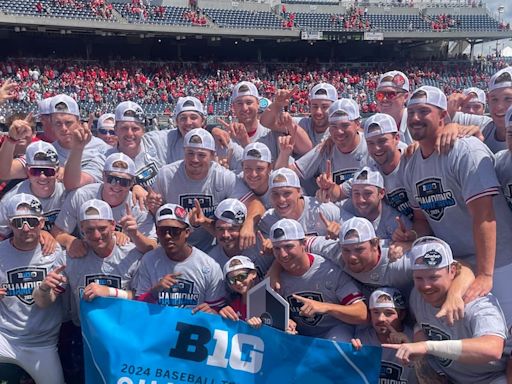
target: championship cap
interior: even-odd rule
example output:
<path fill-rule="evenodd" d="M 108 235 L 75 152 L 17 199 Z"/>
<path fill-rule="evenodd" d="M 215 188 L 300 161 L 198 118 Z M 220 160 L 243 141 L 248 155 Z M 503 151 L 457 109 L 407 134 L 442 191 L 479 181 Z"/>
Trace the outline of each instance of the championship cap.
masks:
<path fill-rule="evenodd" d="M 402 294 L 398 289 L 390 287 L 383 287 L 377 289 L 370 295 L 369 302 L 369 309 L 378 308 L 382 308 L 405 309 L 406 307 L 404 298 Z"/>
<path fill-rule="evenodd" d="M 328 83 L 319 83 L 312 88 L 309 93 L 309 101 L 318 99 L 329 100 L 335 102 L 338 98 L 338 94 L 336 88 L 332 85 Z"/>
<path fill-rule="evenodd" d="M 51 113 L 51 109 L 50 105 L 51 103 L 52 97 L 48 97 L 37 102 L 38 106 L 38 113 L 40 116 L 43 115 L 48 115 Z"/>
<path fill-rule="evenodd" d="M 204 149 L 215 151 L 215 141 L 212 135 L 206 130 L 202 128 L 196 128 L 191 130 L 185 135 L 184 140 L 184 147 L 186 148 L 188 147 Z"/>
<path fill-rule="evenodd" d="M 180 205 L 168 203 L 169 204 L 165 204 L 159 208 L 155 216 L 155 220 L 157 224 L 161 221 L 166 220 L 176 220 L 185 224 L 190 228 L 190 223 L 188 217 L 187 211 Z"/>
<path fill-rule="evenodd" d="M 488 85 L 488 91 L 489 93 L 497 89 L 501 88 L 512 87 L 512 65 L 502 69 L 493 75 L 490 79 Z"/>
<path fill-rule="evenodd" d="M 256 87 L 252 82 L 247 81 L 244 81 L 240 82 L 233 88 L 232 92 L 231 101 L 234 102 L 238 97 L 245 96 L 253 96 L 257 98 L 259 101 L 259 95 L 258 91 Z"/>
<path fill-rule="evenodd" d="M 114 153 L 109 155 L 105 161 L 104 172 L 114 172 L 127 174 L 134 177 L 136 173 L 135 165 L 132 159 L 123 153 Z"/>
<path fill-rule="evenodd" d="M 269 177 L 269 189 L 281 187 L 290 187 L 301 188 L 300 184 L 300 180 L 295 172 L 288 168 L 281 168 L 276 170 L 272 171 Z"/>
<path fill-rule="evenodd" d="M 57 113 L 62 113 L 74 115 L 80 117 L 79 107 L 77 103 L 74 99 L 67 95 L 63 94 L 59 94 L 51 98 L 50 105 L 50 114 Z"/>
<path fill-rule="evenodd" d="M 342 245 L 349 244 L 355 244 L 364 242 L 369 241 L 377 237 L 373 225 L 366 218 L 358 217 L 354 217 L 342 223 L 339 240 Z"/>
<path fill-rule="evenodd" d="M 247 208 L 243 203 L 236 199 L 231 198 L 227 198 L 220 202 L 215 210 L 214 214 L 217 219 L 226 222 L 230 224 L 239 225 L 243 224 L 246 218 L 247 214 Z"/>
<path fill-rule="evenodd" d="M 381 75 L 378 82 L 377 87 L 377 91 L 381 88 L 388 87 L 392 87 L 409 93 L 409 82 L 408 78 L 404 73 L 399 71 L 393 70 L 394 71 L 389 71 Z"/>
<path fill-rule="evenodd" d="M 114 221 L 112 210 L 109 204 L 101 200 L 96 199 L 92 199 L 83 203 L 80 208 L 80 221 L 91 220 L 105 220 Z"/>
<path fill-rule="evenodd" d="M 364 134 L 365 138 L 368 138 L 389 133 L 397 133 L 398 131 L 396 122 L 390 115 L 382 113 L 376 113 L 365 120 L 364 127 Z"/>
<path fill-rule="evenodd" d="M 383 189 L 384 187 L 384 181 L 382 175 L 377 171 L 373 170 L 366 166 L 359 171 L 355 174 L 352 180 L 352 185 L 358 185 L 356 184 L 365 185 L 369 185 L 377 187 Z"/>
<path fill-rule="evenodd" d="M 443 110 L 447 110 L 447 99 L 445 95 L 439 88 L 431 86 L 422 86 L 414 91 L 408 99 L 407 106 L 418 104 L 429 104 L 437 107 Z M 423 92 L 426 96 L 419 96 L 418 93 Z"/>
<path fill-rule="evenodd" d="M 355 101 L 351 99 L 344 98 L 335 101 L 328 109 L 328 116 L 329 122 L 348 121 L 353 121 L 359 119 L 360 117 L 359 107 Z"/>
<path fill-rule="evenodd" d="M 505 115 L 505 126 L 508 130 L 512 130 L 512 104 L 507 110 L 506 114 Z"/>
<path fill-rule="evenodd" d="M 258 113 L 263 113 L 268 107 L 271 103 L 271 102 L 268 98 L 262 97 L 261 98 L 260 96 L 259 101 Z"/>
<path fill-rule="evenodd" d="M 174 118 L 177 119 L 178 115 L 183 112 L 187 111 L 191 111 L 196 112 L 203 116 L 207 115 L 206 114 L 203 105 L 200 100 L 195 97 L 189 96 L 185 97 L 180 97 L 177 102 L 175 107 L 173 113 Z"/>
<path fill-rule="evenodd" d="M 26 160 L 27 166 L 42 166 L 55 167 L 59 165 L 59 160 L 57 152 L 55 148 L 52 144 L 45 142 L 41 140 L 41 141 L 34 142 L 27 146 L 26 151 Z"/>
<path fill-rule="evenodd" d="M 301 240 L 305 238 L 304 230 L 301 224 L 295 220 L 289 219 L 281 219 L 271 226 L 269 239 L 273 242 L 277 242 L 287 240 Z"/>
<path fill-rule="evenodd" d="M 439 269 L 450 266 L 454 261 L 452 252 L 450 247 L 447 243 L 440 239 L 435 237 L 426 236 L 418 239 L 413 243 L 410 252 L 409 252 L 412 264 L 412 270 Z"/>
<path fill-rule="evenodd" d="M 484 91 L 478 88 L 474 87 L 470 87 L 463 90 L 462 93 L 467 96 L 468 95 L 472 94 L 476 95 L 476 96 L 469 100 L 468 103 L 480 103 L 484 105 L 485 107 L 486 103 L 486 96 Z"/>
<path fill-rule="evenodd" d="M 38 198 L 30 194 L 20 193 L 12 196 L 6 203 L 6 213 L 8 218 L 11 218 L 19 216 L 35 216 L 40 217 L 43 213 L 42 206 Z"/>
<path fill-rule="evenodd" d="M 117 122 L 126 121 L 131 122 L 135 122 L 140 124 L 144 124 L 145 120 L 145 115 L 143 110 L 141 106 L 135 102 L 129 101 L 126 101 L 119 103 L 115 109 L 115 121 Z"/>
<path fill-rule="evenodd" d="M 106 113 L 101 115 L 98 119 L 97 124 L 97 128 L 100 129 L 113 129 L 115 125 L 115 114 L 111 113 Z M 112 122 L 108 121 L 109 119 L 113 121 Z"/>
<path fill-rule="evenodd" d="M 272 163 L 271 153 L 268 147 L 264 144 L 260 142 L 256 142 L 248 144 L 244 149 L 242 161 L 249 160 L 254 160 L 263 161 L 268 163 Z"/>
<path fill-rule="evenodd" d="M 226 276 L 231 272 L 243 269 L 257 270 L 255 266 L 251 259 L 242 255 L 238 255 L 240 256 L 235 256 L 231 258 L 227 261 L 223 267 L 224 276 Z"/>

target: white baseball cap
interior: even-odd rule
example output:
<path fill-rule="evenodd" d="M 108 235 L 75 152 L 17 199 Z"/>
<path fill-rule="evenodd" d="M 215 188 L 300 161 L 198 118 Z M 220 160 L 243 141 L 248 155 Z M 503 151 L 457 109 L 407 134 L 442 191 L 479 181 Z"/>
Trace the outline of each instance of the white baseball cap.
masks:
<path fill-rule="evenodd" d="M 51 101 L 52 97 L 48 97 L 37 102 L 38 106 L 38 111 L 39 115 L 48 115 L 51 113 L 51 109 L 50 104 L 51 106 Z"/>
<path fill-rule="evenodd" d="M 418 239 L 412 244 L 412 247 L 409 253 L 412 265 L 412 270 L 439 269 L 450 266 L 454 261 L 452 252 L 450 247 L 447 243 L 440 239 L 435 237 L 426 236 Z"/>
<path fill-rule="evenodd" d="M 512 104 L 507 110 L 506 114 L 505 115 L 505 126 L 509 131 L 509 129 L 512 130 Z"/>
<path fill-rule="evenodd" d="M 20 216 L 42 216 L 43 212 L 41 203 L 38 198 L 30 194 L 20 193 L 12 196 L 6 203 L 6 214 L 8 218 Z"/>
<path fill-rule="evenodd" d="M 342 223 L 340 233 L 339 240 L 341 244 L 355 244 L 364 242 L 369 241 L 377 237 L 373 226 L 370 221 L 365 218 L 361 217 L 354 217 Z"/>
<path fill-rule="evenodd" d="M 80 117 L 79 107 L 76 101 L 71 97 L 62 93 L 51 98 L 50 105 L 50 114 L 57 113 L 62 113 L 74 115 Z"/>
<path fill-rule="evenodd" d="M 252 82 L 246 81 L 242 81 L 235 85 L 235 86 L 232 91 L 231 101 L 234 102 L 238 97 L 245 96 L 253 96 L 257 98 L 259 101 L 259 93 L 256 87 Z"/>
<path fill-rule="evenodd" d="M 376 90 L 386 87 L 391 87 L 402 90 L 409 93 L 409 88 L 410 86 L 408 78 L 404 73 L 399 71 L 393 70 L 394 71 L 389 71 L 381 75 L 378 82 Z"/>
<path fill-rule="evenodd" d="M 398 289 L 391 287 L 383 287 L 377 289 L 370 295 L 369 302 L 369 309 L 378 308 L 406 309 L 405 300 L 402 294 Z"/>
<path fill-rule="evenodd" d="M 463 90 L 462 93 L 467 96 L 468 95 L 473 94 L 477 95 L 468 101 L 470 103 L 480 103 L 484 105 L 485 107 L 486 103 L 486 97 L 485 92 L 481 89 L 475 87 L 471 87 Z"/>
<path fill-rule="evenodd" d="M 143 110 L 141 106 L 135 102 L 129 101 L 125 101 L 120 103 L 119 103 L 115 109 L 115 119 L 116 123 L 123 121 L 135 122 L 137 123 L 144 124 L 145 120 L 145 115 Z"/>
<path fill-rule="evenodd" d="M 336 88 L 332 85 L 328 83 L 319 83 L 312 88 L 309 93 L 309 101 L 318 99 L 325 100 L 329 100 L 335 102 L 338 98 L 338 94 Z"/>
<path fill-rule="evenodd" d="M 512 87 L 512 65 L 502 69 L 494 74 L 490 79 L 488 85 L 488 91 L 489 93 L 497 89 L 501 88 Z"/>
<path fill-rule="evenodd" d="M 169 204 L 165 204 L 159 208 L 155 216 L 155 220 L 157 224 L 161 221 L 166 220 L 176 220 L 181 222 L 185 224 L 190 227 L 190 223 L 188 217 L 187 211 L 180 205 L 168 203 Z"/>
<path fill-rule="evenodd" d="M 106 113 L 101 115 L 98 119 L 97 124 L 97 128 L 100 129 L 110 128 L 114 128 L 115 124 L 115 114 L 111 113 Z M 110 119 L 114 122 L 110 123 L 108 120 Z"/>
<path fill-rule="evenodd" d="M 408 99 L 407 106 L 418 104 L 429 104 L 437 107 L 443 110 L 447 110 L 447 100 L 446 96 L 439 88 L 431 86 L 422 86 L 414 91 Z M 414 97 L 421 91 L 425 93 L 425 97 Z"/>
<path fill-rule="evenodd" d="M 247 257 L 242 255 L 238 255 L 231 258 L 227 261 L 223 267 L 224 276 L 227 276 L 231 272 L 243 269 L 257 270 L 255 266 L 251 259 Z"/>
<path fill-rule="evenodd" d="M 384 187 L 384 181 L 382 175 L 377 171 L 373 170 L 366 166 L 354 174 L 352 181 L 352 185 L 358 185 L 356 184 L 365 185 L 369 185 L 377 187 L 383 189 Z"/>
<path fill-rule="evenodd" d="M 175 107 L 173 113 L 174 118 L 177 119 L 178 115 L 183 112 L 187 111 L 191 111 L 196 112 L 205 117 L 206 113 L 204 107 L 200 100 L 195 97 L 188 96 L 186 97 L 180 97 L 177 102 Z"/>
<path fill-rule="evenodd" d="M 104 169 L 103 167 L 104 172 L 115 172 L 120 173 L 127 174 L 133 177 L 136 173 L 135 165 L 132 159 L 123 153 L 114 153 L 108 156 L 105 162 Z"/>
<path fill-rule="evenodd" d="M 215 210 L 214 214 L 217 219 L 231 224 L 238 225 L 243 224 L 246 218 L 247 214 L 247 208 L 243 203 L 236 199 L 231 198 L 227 198 L 220 202 Z"/>
<path fill-rule="evenodd" d="M 288 187 L 301 188 L 299 178 L 296 173 L 292 170 L 288 168 L 279 168 L 279 169 L 272 171 L 269 177 L 268 184 L 269 182 L 269 189 L 281 187 Z"/>
<path fill-rule="evenodd" d="M 188 147 L 204 149 L 215 151 L 215 141 L 212 135 L 206 130 L 202 128 L 196 128 L 191 130 L 185 135 L 184 140 L 184 147 L 186 148 Z"/>
<path fill-rule="evenodd" d="M 28 166 L 46 166 L 55 167 L 59 165 L 59 160 L 57 152 L 55 148 L 52 144 L 45 142 L 43 140 L 32 143 L 26 147 L 26 162 Z"/>
<path fill-rule="evenodd" d="M 276 242 L 288 240 L 301 240 L 305 238 L 304 230 L 301 224 L 295 220 L 289 219 L 281 219 L 271 226 L 269 239 L 273 242 Z"/>
<path fill-rule="evenodd" d="M 112 210 L 109 204 L 101 200 L 96 199 L 92 199 L 83 203 L 80 208 L 80 221 L 93 220 L 105 220 L 114 221 Z"/>
<path fill-rule="evenodd" d="M 271 153 L 268 147 L 264 144 L 260 142 L 256 142 L 248 144 L 244 149 L 242 161 L 248 160 L 252 160 L 263 161 L 268 163 L 272 163 Z"/>
<path fill-rule="evenodd" d="M 353 121 L 359 119 L 360 115 L 359 108 L 356 102 L 351 99 L 343 98 L 338 100 L 337 100 L 329 107 L 328 112 L 328 116 L 329 122 L 348 121 Z"/>
<path fill-rule="evenodd" d="M 397 125 L 395 120 L 390 115 L 382 113 L 376 113 L 365 120 L 364 127 L 364 134 L 365 138 L 368 138 L 385 134 L 390 133 L 397 133 L 398 131 Z"/>

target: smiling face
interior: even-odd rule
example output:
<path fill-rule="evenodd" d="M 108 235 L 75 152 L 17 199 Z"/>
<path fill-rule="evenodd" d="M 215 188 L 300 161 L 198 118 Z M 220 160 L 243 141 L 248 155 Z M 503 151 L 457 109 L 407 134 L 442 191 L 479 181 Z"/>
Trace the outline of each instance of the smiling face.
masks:
<path fill-rule="evenodd" d="M 283 268 L 286 271 L 292 273 L 300 268 L 304 263 L 307 259 L 307 255 L 305 249 L 305 245 L 304 241 L 298 240 L 283 240 L 285 241 L 273 242 L 273 253 L 275 258 Z"/>
<path fill-rule="evenodd" d="M 356 210 L 358 215 L 372 221 L 378 217 L 381 211 L 382 204 L 382 200 L 385 196 L 384 189 L 372 185 L 362 184 L 354 184 L 352 187 L 352 202 Z"/>
<path fill-rule="evenodd" d="M 221 220 L 216 220 L 215 225 L 215 236 L 218 242 L 222 247 L 226 253 L 231 253 L 239 249 L 239 242 L 241 225 L 237 225 L 231 224 Z"/>
<path fill-rule="evenodd" d="M 407 111 L 407 122 L 408 128 L 413 139 L 421 143 L 422 141 L 430 143 L 435 142 L 438 132 L 444 127 L 443 123 L 446 116 L 446 111 L 429 104 L 423 103 L 421 104 L 416 104 L 408 106 Z"/>
<path fill-rule="evenodd" d="M 302 213 L 302 208 L 300 203 L 302 196 L 299 188 L 291 187 L 277 187 L 271 189 L 270 198 L 271 204 L 280 218 L 297 219 Z"/>
<path fill-rule="evenodd" d="M 268 188 L 268 181 L 270 173 L 272 170 L 272 165 L 264 161 L 256 160 L 243 160 L 243 177 L 245 182 L 250 189 L 254 191 L 258 194 L 262 194 L 266 192 Z"/>
<path fill-rule="evenodd" d="M 503 129 L 505 128 L 505 115 L 507 110 L 512 104 L 512 87 L 507 87 L 505 88 L 500 88 L 496 89 L 489 93 L 488 98 L 489 111 L 492 119 L 498 128 Z"/>
<path fill-rule="evenodd" d="M 360 126 L 359 120 L 352 121 L 341 121 L 333 122 L 329 123 L 329 130 L 330 136 L 339 150 L 344 153 L 348 153 L 355 149 L 359 142 L 358 141 L 359 136 L 358 133 Z"/>
<path fill-rule="evenodd" d="M 356 273 L 367 272 L 373 269 L 378 263 L 380 253 L 378 241 L 367 241 L 363 242 L 350 244 L 342 244 L 342 258 L 346 266 L 351 272 Z M 349 235 L 346 239 L 350 239 Z"/>
<path fill-rule="evenodd" d="M 206 177 L 210 169 L 211 163 L 214 159 L 214 152 L 206 149 L 202 149 L 189 147 L 186 147 L 184 151 L 185 152 L 184 157 L 185 170 L 188 177 L 195 180 L 201 180 Z"/>
<path fill-rule="evenodd" d="M 389 86 L 379 88 L 376 94 L 377 109 L 379 112 L 388 114 L 392 116 L 395 116 L 401 113 L 405 107 L 405 103 L 408 97 L 408 93 L 402 90 Z"/>
<path fill-rule="evenodd" d="M 115 130 L 118 140 L 118 146 L 120 151 L 124 153 L 138 153 L 143 135 L 144 135 L 144 128 L 142 124 L 136 122 L 130 121 L 118 121 L 115 126 Z"/>
<path fill-rule="evenodd" d="M 391 163 L 394 159 L 395 155 L 398 150 L 398 145 L 400 141 L 400 137 L 398 133 L 388 133 L 380 135 L 373 136 L 366 139 L 367 146 L 368 152 L 374 161 L 381 166 L 387 164 Z"/>
<path fill-rule="evenodd" d="M 331 106 L 333 102 L 329 100 L 321 99 L 312 99 L 310 102 L 310 113 L 313 123 L 316 128 L 326 128 L 328 125 L 328 110 L 330 106 Z"/>
<path fill-rule="evenodd" d="M 190 234 L 190 230 L 185 223 L 172 219 L 158 221 L 156 228 L 158 238 L 161 246 L 169 257 L 173 257 L 175 255 L 179 255 L 187 245 L 187 241 Z"/>
<path fill-rule="evenodd" d="M 255 270 L 247 269 L 240 269 L 235 271 L 231 272 L 226 276 L 226 280 L 228 283 L 229 288 L 233 291 L 242 295 L 246 295 L 249 290 L 254 286 L 257 280 L 257 273 Z"/>
<path fill-rule="evenodd" d="M 34 195 L 42 198 L 51 196 L 55 190 L 55 186 L 56 184 L 58 167 L 27 166 L 27 176 L 30 183 L 30 187 Z"/>
<path fill-rule="evenodd" d="M 252 125 L 257 120 L 258 116 L 259 102 L 257 98 L 253 96 L 238 96 L 234 101 L 232 105 L 233 111 L 235 116 L 238 120 L 238 122 L 242 123 L 247 127 Z"/>
<path fill-rule="evenodd" d="M 452 266 L 439 269 L 433 269 L 417 270 L 413 271 L 413 278 L 415 287 L 426 302 L 435 307 L 441 307 L 445 300 L 448 291 L 455 276 L 456 271 L 456 267 L 452 265 Z"/>
<path fill-rule="evenodd" d="M 112 248 L 115 241 L 114 235 L 115 225 L 113 221 L 105 220 L 101 220 L 85 220 L 80 222 L 80 228 L 85 242 L 98 254 L 102 254 L 106 250 Z"/>
<path fill-rule="evenodd" d="M 115 207 L 124 202 L 129 194 L 131 186 L 133 185 L 133 178 L 129 175 L 124 173 L 114 172 L 104 172 L 103 176 L 103 180 L 102 199 L 108 203 L 111 207 Z"/>
<path fill-rule="evenodd" d="M 193 129 L 198 128 L 203 128 L 205 121 L 206 121 L 202 115 L 197 112 L 193 111 L 184 111 L 179 114 L 176 119 L 177 126 L 182 136 L 184 136 Z"/>

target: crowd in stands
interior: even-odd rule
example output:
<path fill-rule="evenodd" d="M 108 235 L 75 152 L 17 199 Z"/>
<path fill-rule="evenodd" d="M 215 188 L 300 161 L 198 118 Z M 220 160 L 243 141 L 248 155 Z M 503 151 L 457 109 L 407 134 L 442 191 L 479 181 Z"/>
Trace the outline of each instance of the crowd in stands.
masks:
<path fill-rule="evenodd" d="M 80 10 L 89 9 L 97 16 L 106 19 L 112 19 L 112 4 L 104 0 L 89 0 L 85 1 L 75 0 L 53 0 L 49 2 L 44 2 L 40 0 L 35 3 L 35 7 L 36 11 L 40 14 L 45 14 L 52 15 L 52 8 L 64 8 L 69 7 L 76 10 Z"/>
<path fill-rule="evenodd" d="M 183 13 L 183 18 L 189 21 L 193 24 L 191 25 L 196 25 L 203 26 L 207 24 L 207 20 L 205 16 L 202 13 L 202 11 L 198 11 L 188 10 Z"/>
<path fill-rule="evenodd" d="M 442 31 L 447 30 L 455 26 L 460 24 L 460 22 L 459 22 L 450 15 L 445 14 L 441 14 L 432 19 L 431 24 L 431 26 L 432 30 L 437 31 Z"/>
<path fill-rule="evenodd" d="M 368 9 L 366 8 L 356 7 L 350 6 L 347 10 L 346 14 L 338 15 L 340 14 L 335 14 L 331 15 L 331 24 L 336 25 L 343 26 L 344 30 L 367 31 L 371 30 L 372 25 L 368 18 L 367 19 Z"/>

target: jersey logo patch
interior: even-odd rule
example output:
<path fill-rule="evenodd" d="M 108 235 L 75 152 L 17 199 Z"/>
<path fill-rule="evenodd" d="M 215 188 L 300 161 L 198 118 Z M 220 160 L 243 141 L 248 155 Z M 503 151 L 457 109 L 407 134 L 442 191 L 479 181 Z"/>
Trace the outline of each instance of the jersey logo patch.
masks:
<path fill-rule="evenodd" d="M 389 205 L 394 208 L 402 214 L 412 219 L 413 215 L 413 211 L 410 205 L 407 194 L 404 188 L 400 188 L 392 191 L 386 194 L 386 198 Z"/>
<path fill-rule="evenodd" d="M 158 302 L 161 306 L 162 305 L 177 307 L 183 308 L 189 306 L 196 306 L 199 302 L 199 294 L 194 293 L 194 285 L 195 283 L 189 280 L 182 279 L 178 279 L 177 283 L 173 285 L 170 289 L 163 291 L 159 293 Z"/>
<path fill-rule="evenodd" d="M 289 304 L 291 316 L 300 322 L 306 325 L 311 326 L 315 326 L 322 320 L 323 316 L 318 314 L 312 317 L 300 316 L 299 313 L 303 303 L 297 300 L 290 294 L 286 299 Z M 296 292 L 295 294 L 299 296 L 321 302 L 323 302 L 323 298 L 321 294 L 316 292 Z"/>
<path fill-rule="evenodd" d="M 454 197 L 453 199 L 453 194 L 451 190 L 444 191 L 441 180 L 440 178 L 429 178 L 416 183 L 417 196 L 415 197 L 421 209 L 428 214 L 430 218 L 436 221 L 440 221 L 444 215 L 445 208 L 456 205 Z"/>
<path fill-rule="evenodd" d="M 194 207 L 194 200 L 197 199 L 202 209 L 205 216 L 209 218 L 213 217 L 215 208 L 213 202 L 213 196 L 204 194 L 188 194 L 179 196 L 180 201 L 180 205 L 186 209 L 189 213 Z"/>
<path fill-rule="evenodd" d="M 436 327 L 430 325 L 426 323 L 422 323 L 421 326 L 426 335 L 428 340 L 440 341 L 443 340 L 451 340 L 450 335 Z M 439 363 L 442 367 L 448 367 L 452 364 L 452 360 L 436 357 L 435 358 Z"/>
<path fill-rule="evenodd" d="M 404 368 L 398 364 L 386 361 L 382 361 L 379 379 L 380 377 L 379 384 L 407 384 L 407 380 L 402 380 L 401 377 Z"/>
<path fill-rule="evenodd" d="M 27 305 L 35 304 L 32 295 L 33 290 L 37 288 L 42 282 L 46 276 L 47 272 L 45 268 L 31 267 L 22 267 L 7 271 L 8 283 L 3 283 L 1 288 L 5 288 L 7 292 L 6 296 L 15 296 L 22 302 Z"/>
<path fill-rule="evenodd" d="M 151 162 L 138 170 L 135 176 L 135 183 L 142 186 L 142 187 L 146 187 L 151 186 L 154 182 L 158 173 L 158 170 L 155 163 Z"/>
<path fill-rule="evenodd" d="M 99 285 L 107 286 L 113 288 L 122 289 L 121 284 L 121 277 L 116 275 L 95 274 L 93 275 L 85 275 L 84 278 L 85 285 L 78 287 L 79 297 L 82 298 L 85 287 L 92 283 L 95 283 Z"/>
<path fill-rule="evenodd" d="M 359 169 L 355 168 L 353 169 L 345 169 L 334 172 L 333 173 L 332 178 L 333 176 L 333 180 L 336 184 L 341 185 L 342 183 L 351 179 L 358 170 Z"/>

